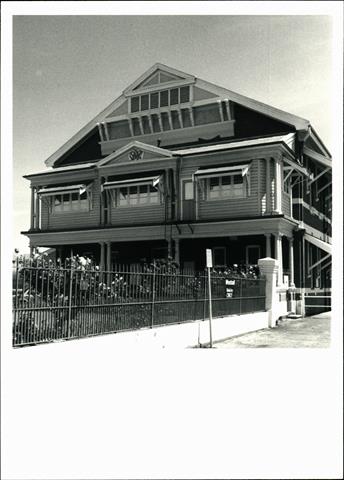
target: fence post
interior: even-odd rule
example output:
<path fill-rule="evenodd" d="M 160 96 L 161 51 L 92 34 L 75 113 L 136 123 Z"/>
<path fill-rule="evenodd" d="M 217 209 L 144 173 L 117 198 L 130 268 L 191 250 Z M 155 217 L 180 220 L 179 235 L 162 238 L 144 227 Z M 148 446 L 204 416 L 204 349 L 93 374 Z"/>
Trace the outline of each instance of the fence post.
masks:
<path fill-rule="evenodd" d="M 72 303 L 72 292 L 73 274 L 73 270 L 72 265 L 71 263 L 70 270 L 70 279 L 69 298 L 68 317 L 68 324 L 67 337 L 70 338 L 71 330 L 71 321 Z"/>
<path fill-rule="evenodd" d="M 258 264 L 261 274 L 265 277 L 266 281 L 265 292 L 266 298 L 265 303 L 266 309 L 269 313 L 269 327 L 275 327 L 278 319 L 278 313 L 279 301 L 277 289 L 276 285 L 277 281 L 278 265 L 278 261 L 272 258 L 266 257 L 268 258 L 259 259 Z"/>
<path fill-rule="evenodd" d="M 151 328 L 153 327 L 154 323 L 154 310 L 155 292 L 155 285 L 156 275 L 155 264 L 155 260 L 153 263 L 153 269 L 152 288 L 152 296 L 151 315 Z"/>

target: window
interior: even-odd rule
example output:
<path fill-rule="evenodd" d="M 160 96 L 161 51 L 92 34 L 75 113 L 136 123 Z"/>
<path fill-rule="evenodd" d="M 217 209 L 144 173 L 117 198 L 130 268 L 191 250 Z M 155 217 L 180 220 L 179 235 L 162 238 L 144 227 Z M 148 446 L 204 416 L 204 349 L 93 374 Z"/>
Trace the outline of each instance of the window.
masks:
<path fill-rule="evenodd" d="M 148 110 L 149 108 L 149 96 L 147 95 L 142 95 L 141 98 L 141 110 Z"/>
<path fill-rule="evenodd" d="M 184 200 L 193 200 L 194 198 L 194 185 L 192 181 L 184 181 Z"/>
<path fill-rule="evenodd" d="M 161 91 L 160 94 L 160 107 L 167 106 L 168 104 L 168 91 Z"/>
<path fill-rule="evenodd" d="M 56 195 L 52 196 L 51 203 L 51 212 L 54 213 L 78 212 L 83 211 L 88 211 L 92 208 L 91 201 L 91 191 L 86 191 L 80 194 L 78 192 L 74 192 L 60 195 Z"/>
<path fill-rule="evenodd" d="M 180 103 L 185 103 L 190 101 L 190 92 L 189 87 L 181 87 L 180 90 Z"/>
<path fill-rule="evenodd" d="M 226 248 L 224 247 L 215 247 L 212 249 L 213 259 L 213 263 L 214 267 L 219 266 L 225 266 L 226 264 Z"/>
<path fill-rule="evenodd" d="M 158 108 L 159 106 L 159 93 L 153 93 L 151 94 L 150 95 L 150 107 L 151 109 Z"/>
<path fill-rule="evenodd" d="M 178 88 L 170 90 L 170 105 L 175 105 L 179 103 L 179 89 Z"/>
<path fill-rule="evenodd" d="M 140 110 L 139 101 L 140 101 L 140 97 L 132 97 L 131 100 L 131 112 L 136 112 Z"/>
<path fill-rule="evenodd" d="M 207 184 L 208 200 L 215 200 L 227 198 L 241 198 L 247 196 L 247 184 L 248 182 L 247 177 L 243 177 L 242 175 L 225 175 L 227 176 L 214 177 L 207 179 Z"/>
<path fill-rule="evenodd" d="M 160 201 L 160 192 L 156 188 L 151 185 L 132 185 L 134 186 L 124 187 L 117 189 L 117 193 L 114 197 L 113 203 L 114 207 L 124 207 L 142 205 L 157 205 Z"/>
<path fill-rule="evenodd" d="M 186 87 L 174 88 L 169 90 L 165 90 L 144 95 L 131 97 L 131 113 L 135 113 L 141 111 L 146 111 L 150 109 L 153 109 L 186 103 L 190 102 L 190 86 L 184 86 Z"/>

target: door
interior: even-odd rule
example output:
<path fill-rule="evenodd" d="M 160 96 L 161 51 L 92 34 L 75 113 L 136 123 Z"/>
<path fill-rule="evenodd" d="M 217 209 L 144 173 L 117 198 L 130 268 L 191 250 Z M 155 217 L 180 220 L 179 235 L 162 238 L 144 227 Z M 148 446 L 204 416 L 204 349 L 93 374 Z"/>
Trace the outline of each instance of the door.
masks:
<path fill-rule="evenodd" d="M 192 179 L 188 180 L 183 180 L 182 185 L 183 204 L 182 205 L 182 220 L 188 221 L 189 220 L 194 220 L 195 216 L 195 210 L 194 189 L 194 185 Z"/>

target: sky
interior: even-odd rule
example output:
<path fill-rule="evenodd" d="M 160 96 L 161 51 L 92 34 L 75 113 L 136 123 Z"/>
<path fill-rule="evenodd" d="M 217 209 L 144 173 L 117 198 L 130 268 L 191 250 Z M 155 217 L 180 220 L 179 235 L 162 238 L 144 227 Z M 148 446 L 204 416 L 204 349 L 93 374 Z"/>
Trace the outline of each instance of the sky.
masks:
<path fill-rule="evenodd" d="M 313 16 L 267 16 L 235 15 L 197 16 L 169 15 L 141 16 L 110 15 L 106 16 L 45 16 L 13 16 L 13 186 L 14 198 L 13 243 L 23 253 L 28 251 L 28 239 L 19 233 L 30 228 L 30 187 L 23 175 L 45 169 L 44 161 L 75 133 L 118 96 L 131 83 L 156 62 L 165 64 L 309 120 L 330 151 L 334 140 L 331 135 L 332 27 L 332 17 L 323 15 Z"/>

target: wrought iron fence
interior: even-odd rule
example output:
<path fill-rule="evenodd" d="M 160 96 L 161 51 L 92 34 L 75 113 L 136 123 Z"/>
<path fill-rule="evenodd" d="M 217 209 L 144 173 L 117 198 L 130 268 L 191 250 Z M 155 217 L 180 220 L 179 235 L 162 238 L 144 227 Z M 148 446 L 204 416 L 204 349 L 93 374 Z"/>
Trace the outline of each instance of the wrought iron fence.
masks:
<path fill-rule="evenodd" d="M 131 267 L 119 266 L 113 271 L 101 271 L 98 267 L 71 261 L 64 263 L 21 261 L 16 259 L 13 272 L 13 346 L 22 346 L 46 342 L 69 339 L 186 322 L 208 318 L 208 303 L 207 280 L 205 272 L 187 273 L 168 266 L 163 267 L 155 265 Z M 211 272 L 213 316 L 217 317 L 265 310 L 265 279 L 241 277 L 230 275 L 226 272 Z"/>

